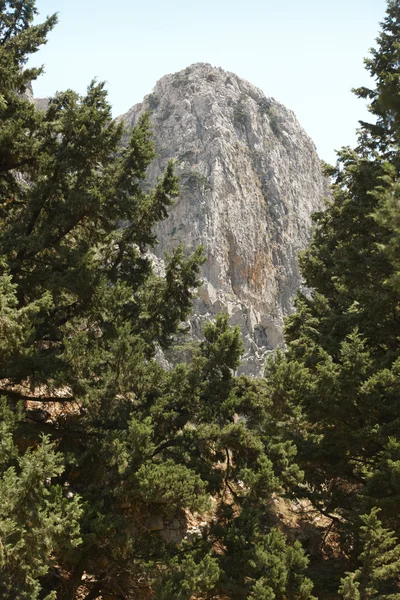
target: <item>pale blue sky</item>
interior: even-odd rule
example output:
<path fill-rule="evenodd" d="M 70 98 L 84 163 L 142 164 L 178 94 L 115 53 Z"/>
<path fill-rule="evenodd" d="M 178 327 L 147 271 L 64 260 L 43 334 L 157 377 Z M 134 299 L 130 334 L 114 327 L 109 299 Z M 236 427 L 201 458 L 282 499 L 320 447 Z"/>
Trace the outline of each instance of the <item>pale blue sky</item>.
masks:
<path fill-rule="evenodd" d="M 367 83 L 368 78 L 363 66 L 363 60 L 376 37 L 387 6 L 385 0 L 260 0 L 205 0 L 195 3 L 188 0 L 117 0 L 113 3 L 107 0 L 36 0 L 41 17 L 54 12 L 59 12 L 59 24 L 51 34 L 47 46 L 35 56 L 34 63 L 45 64 L 46 74 L 35 84 L 35 95 L 41 97 L 53 95 L 54 91 L 71 88 L 83 93 L 93 76 L 106 81 L 114 116 L 125 112 L 152 90 L 156 81 L 165 74 L 178 71 L 195 62 L 207 62 L 233 72 L 251 82 L 295 112 L 301 124 L 316 144 L 321 158 L 330 162 L 336 160 L 333 150 L 354 143 L 358 120 L 367 117 L 363 102 L 352 95 L 351 88 Z"/>

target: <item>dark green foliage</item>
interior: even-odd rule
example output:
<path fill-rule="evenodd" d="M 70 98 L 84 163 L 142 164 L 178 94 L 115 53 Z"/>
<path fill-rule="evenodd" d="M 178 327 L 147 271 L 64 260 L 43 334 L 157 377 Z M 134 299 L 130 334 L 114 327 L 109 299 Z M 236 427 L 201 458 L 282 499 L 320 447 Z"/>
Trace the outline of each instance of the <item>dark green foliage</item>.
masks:
<path fill-rule="evenodd" d="M 370 101 L 369 110 L 376 118 L 376 122 L 370 123 L 362 122 L 362 135 L 360 139 L 360 148 L 367 152 L 378 150 L 384 159 L 388 159 L 398 170 L 400 166 L 398 149 L 399 145 L 400 79 L 399 67 L 400 49 L 399 43 L 400 35 L 400 8 L 398 0 L 388 0 L 387 10 L 380 34 L 377 40 L 377 48 L 371 50 L 371 57 L 365 60 L 366 67 L 376 83 L 374 88 L 361 87 L 354 90 L 357 95 Z"/>
<path fill-rule="evenodd" d="M 200 172 L 193 170 L 182 172 L 180 176 L 181 182 L 181 189 L 192 194 L 198 191 L 203 192 L 211 188 L 207 177 L 203 175 Z"/>
<path fill-rule="evenodd" d="M 2 202 L 7 199 L 10 203 L 16 185 L 13 170 L 19 168 L 29 172 L 35 163 L 37 153 L 40 147 L 40 140 L 33 135 L 41 119 L 41 115 L 21 96 L 29 86 L 32 80 L 36 79 L 42 70 L 38 68 L 22 69 L 29 55 L 37 51 L 40 46 L 46 42 L 46 36 L 56 23 L 56 15 L 51 16 L 41 25 L 32 26 L 31 23 L 36 12 L 35 1 L 12 0 L 5 0 L 0 3 L 1 18 L 0 25 L 0 170 L 1 177 L 0 188 Z M 4 221 L 4 206 L 0 206 L 0 222 Z M 14 118 L 18 115 L 19 119 Z"/>
<path fill-rule="evenodd" d="M 190 551 L 189 545 L 189 554 L 179 554 L 167 562 L 165 575 L 160 575 L 156 581 L 154 587 L 154 597 L 158 600 L 169 600 L 173 598 L 177 600 L 186 600 L 190 598 L 194 595 L 202 594 L 206 594 L 214 588 L 219 576 L 219 570 L 216 559 L 208 555 L 197 551 Z"/>
<path fill-rule="evenodd" d="M 238 517 L 225 522 L 224 542 L 229 551 L 223 563 L 229 578 L 225 583 L 225 590 L 228 596 L 239 600 L 247 598 L 254 600 L 315 600 L 311 593 L 313 586 L 312 582 L 304 575 L 308 561 L 299 542 L 289 545 L 285 536 L 282 532 L 275 528 L 270 529 L 268 533 L 263 531 L 257 516 L 257 511 L 248 505 Z"/>
<path fill-rule="evenodd" d="M 279 121 L 279 117 L 276 109 L 271 101 L 266 98 L 261 99 L 258 104 L 259 108 L 260 115 L 267 115 L 270 127 L 275 136 L 279 137 L 281 134 L 281 127 Z"/>
<path fill-rule="evenodd" d="M 233 109 L 233 121 L 235 126 L 238 127 L 244 128 L 248 122 L 249 118 L 248 110 L 246 106 L 246 98 L 243 94 L 235 105 Z"/>
<path fill-rule="evenodd" d="M 160 102 L 160 100 L 158 96 L 154 93 L 152 93 L 148 95 L 147 100 L 149 107 L 151 111 L 155 110 L 158 106 Z"/>
<path fill-rule="evenodd" d="M 274 529 L 258 544 L 255 554 L 255 560 L 249 563 L 249 573 L 254 567 L 265 576 L 258 577 L 249 598 L 253 600 L 316 600 L 310 594 L 313 586 L 310 580 L 304 578 L 304 572 L 309 561 L 304 557 L 300 542 L 295 542 L 292 546 L 288 546 L 283 533 Z"/>
<path fill-rule="evenodd" d="M 144 184 L 147 169 L 154 156 L 148 114 L 142 117 L 124 147 L 122 126 L 113 122 L 103 84 L 92 83 L 83 97 L 69 90 L 55 95 L 45 113 L 39 113 L 22 93 L 38 72 L 23 70 L 28 55 L 42 43 L 56 18 L 33 28 L 34 2 L 0 2 L 3 26 L 0 50 L 0 221 L 0 392 L 5 398 L 0 417 L 0 595 L 8 599 L 39 598 L 66 600 L 114 595 L 133 599 L 140 585 L 152 590 L 153 598 L 189 600 L 193 595 L 207 595 L 231 588 L 243 597 L 260 597 L 261 589 L 272 589 L 277 598 L 310 598 L 311 583 L 303 576 L 307 562 L 299 544 L 290 545 L 271 525 L 271 494 L 285 491 L 303 476 L 294 463 L 295 449 L 272 420 L 265 382 L 233 377 L 242 351 L 239 330 L 230 328 L 225 315 L 204 328 L 204 341 L 193 352 L 192 361 L 165 372 L 153 358 L 160 347 L 167 348 L 190 310 L 203 259 L 200 249 L 188 257 L 180 246 L 166 259 L 165 276 L 155 274 L 148 251 L 155 243 L 154 226 L 167 215 L 167 208 L 179 193 L 171 163 L 153 190 Z M 185 540 L 185 523 L 198 510 L 205 522 Z M 184 524 L 173 541 L 166 534 L 172 521 Z M 236 422 L 234 414 L 245 414 L 247 422 Z"/>
<path fill-rule="evenodd" d="M 67 500 L 60 485 L 54 483 L 62 474 L 64 470 L 62 456 L 54 452 L 54 448 L 47 437 L 43 437 L 39 445 L 21 455 L 13 439 L 18 420 L 22 419 L 21 411 L 17 417 L 2 400 L 0 407 L 1 452 L 0 461 L 0 592 L 1 598 L 34 600 L 38 598 L 41 587 L 38 579 L 47 573 L 52 561 L 51 557 L 54 552 L 64 553 L 67 557 L 81 542 L 79 535 L 79 521 L 82 511 L 78 497 Z"/>
<path fill-rule="evenodd" d="M 270 100 L 264 97 L 258 103 L 259 111 L 261 115 L 267 115 L 271 108 L 271 104 L 272 104 Z"/>
<path fill-rule="evenodd" d="M 371 513 L 362 517 L 363 524 L 360 529 L 360 539 L 362 550 L 359 556 L 360 567 L 352 573 L 348 573 L 342 581 L 340 592 L 344 600 L 400 600 L 400 547 L 397 543 L 393 532 L 383 528 L 378 516 L 378 509 L 373 509 Z"/>
<path fill-rule="evenodd" d="M 382 522 L 399 533 L 399 455 L 398 436 L 400 424 L 399 381 L 400 349 L 399 224 L 399 93 L 400 3 L 390 2 L 378 45 L 366 65 L 377 83 L 373 90 L 357 90 L 358 95 L 372 99 L 371 110 L 377 124 L 362 123 L 356 150 L 345 148 L 339 153 L 337 166 L 325 168 L 332 181 L 332 196 L 325 211 L 315 215 L 316 227 L 310 247 L 301 258 L 302 273 L 311 293 L 297 295 L 296 311 L 286 322 L 287 355 L 277 355 L 267 368 L 266 379 L 275 408 L 285 422 L 288 438 L 296 442 L 300 465 L 305 472 L 306 487 L 297 492 L 309 497 L 325 515 L 331 515 L 337 529 L 345 530 L 346 549 L 350 554 L 354 551 L 353 536 L 360 516 L 375 506 L 380 506 Z M 345 586 L 354 591 L 357 586 L 348 578 Z"/>

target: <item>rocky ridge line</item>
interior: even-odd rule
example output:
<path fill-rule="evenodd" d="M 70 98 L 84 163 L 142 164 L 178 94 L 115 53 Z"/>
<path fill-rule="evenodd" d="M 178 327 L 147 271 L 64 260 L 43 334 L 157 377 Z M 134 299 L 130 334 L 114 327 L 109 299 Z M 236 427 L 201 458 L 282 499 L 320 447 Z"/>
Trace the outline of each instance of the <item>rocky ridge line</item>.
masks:
<path fill-rule="evenodd" d="M 294 114 L 272 98 L 268 98 L 259 89 L 232 73 L 201 63 L 160 79 L 152 92 L 120 118 L 128 128 L 133 127 L 143 111 L 150 111 L 157 156 L 149 171 L 149 181 L 153 184 L 171 158 L 175 159 L 177 173 L 181 179 L 181 195 L 171 209 L 169 218 L 158 226 L 159 243 L 155 252 L 158 258 L 181 242 L 190 250 L 202 243 L 208 259 L 203 268 L 204 282 L 189 322 L 191 334 L 195 339 L 201 338 L 201 329 L 205 320 L 219 311 L 228 311 L 232 324 L 240 325 L 246 349 L 242 370 L 247 373 L 260 374 L 267 352 L 282 343 L 283 317 L 292 311 L 293 296 L 301 284 L 297 255 L 308 243 L 311 230 L 311 214 L 322 208 L 327 189 L 315 146 L 299 124 Z"/>
<path fill-rule="evenodd" d="M 246 349 L 241 372 L 257 375 L 262 372 L 267 352 L 283 343 L 283 318 L 292 311 L 293 296 L 301 284 L 297 255 L 308 243 L 311 231 L 311 214 L 323 207 L 323 198 L 328 195 L 327 183 L 323 176 L 314 144 L 298 123 L 294 113 L 237 75 L 199 62 L 178 73 L 167 75 L 157 82 L 153 91 L 120 118 L 130 130 L 144 111 L 150 111 L 157 157 L 148 171 L 151 186 L 163 171 L 168 160 L 173 158 L 181 181 L 181 194 L 170 212 L 169 219 L 160 224 L 157 231 L 159 242 L 153 257 L 158 269 L 163 269 L 163 255 L 181 242 L 190 250 L 202 243 L 208 260 L 203 268 L 204 283 L 194 304 L 194 311 L 188 323 L 193 340 L 200 339 L 204 322 L 219 311 L 229 312 L 231 324 L 240 325 Z M 30 88 L 26 94 L 42 110 L 47 109 L 48 99 L 34 99 Z"/>

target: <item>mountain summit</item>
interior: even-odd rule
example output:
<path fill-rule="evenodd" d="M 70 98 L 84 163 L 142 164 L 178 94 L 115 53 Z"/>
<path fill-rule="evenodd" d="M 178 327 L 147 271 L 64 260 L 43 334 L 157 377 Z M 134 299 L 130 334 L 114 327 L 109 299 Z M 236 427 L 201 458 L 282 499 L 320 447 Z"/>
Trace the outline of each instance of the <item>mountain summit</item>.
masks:
<path fill-rule="evenodd" d="M 144 111 L 150 111 L 157 156 L 149 172 L 150 183 L 154 183 L 170 158 L 175 160 L 177 173 L 181 179 L 181 195 L 170 210 L 170 217 L 157 228 L 159 243 L 156 252 L 158 258 L 181 242 L 190 248 L 203 244 L 207 258 L 203 270 L 204 284 L 196 301 L 190 323 L 192 335 L 200 338 L 202 324 L 207 317 L 221 310 L 229 312 L 231 323 L 240 325 L 246 348 L 243 371 L 257 375 L 262 369 L 266 352 L 282 342 L 283 317 L 291 311 L 293 297 L 301 282 L 296 254 L 308 244 L 311 230 L 311 214 L 322 207 L 327 188 L 314 144 L 298 123 L 294 113 L 237 75 L 199 62 L 175 74 L 166 75 L 157 82 L 152 92 L 120 118 L 131 129 Z"/>

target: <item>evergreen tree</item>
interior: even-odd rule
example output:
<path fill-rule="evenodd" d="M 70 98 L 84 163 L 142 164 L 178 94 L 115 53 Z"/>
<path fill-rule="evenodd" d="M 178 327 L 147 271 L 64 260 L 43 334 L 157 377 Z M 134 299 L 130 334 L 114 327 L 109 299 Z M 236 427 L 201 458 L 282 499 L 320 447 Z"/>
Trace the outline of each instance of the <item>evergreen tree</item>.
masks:
<path fill-rule="evenodd" d="M 377 48 L 371 50 L 371 57 L 365 59 L 366 68 L 376 84 L 374 88 L 361 87 L 354 90 L 358 97 L 370 100 L 369 110 L 375 118 L 375 122 L 361 122 L 362 128 L 360 142 L 365 151 L 373 152 L 377 151 L 398 170 L 400 166 L 398 150 L 399 143 L 400 125 L 399 117 L 400 111 L 399 97 L 400 91 L 400 78 L 399 69 L 400 49 L 398 40 L 400 35 L 400 6 L 398 0 L 388 0 L 385 19 L 381 25 L 381 31 L 377 40 Z"/>
<path fill-rule="evenodd" d="M 22 169 L 27 172 L 34 166 L 40 143 L 35 134 L 38 129 L 41 117 L 32 104 L 26 101 L 24 95 L 31 84 L 42 72 L 41 68 L 24 68 L 29 55 L 36 52 L 46 41 L 46 37 L 57 21 L 56 14 L 50 17 L 42 24 L 33 26 L 32 22 L 36 12 L 35 0 L 1 0 L 0 5 L 0 110 L 1 114 L 0 131 L 0 164 L 2 205 L 0 209 L 0 222 L 3 222 L 7 208 L 4 202 L 10 203 L 18 180 L 17 169 Z"/>
<path fill-rule="evenodd" d="M 360 567 L 352 573 L 348 573 L 342 581 L 340 591 L 344 600 L 398 600 L 400 596 L 400 545 L 396 544 L 396 539 L 393 532 L 383 528 L 378 516 L 378 509 L 373 509 L 370 514 L 362 517 L 363 524 L 360 534 L 360 540 L 363 547 L 359 557 Z"/>
<path fill-rule="evenodd" d="M 33 26 L 34 1 L 0 2 L 0 221 L 0 395 L 4 397 L 1 412 L 0 500 L 0 593 L 7 598 L 92 599 L 107 596 L 135 598 L 143 585 L 159 600 L 172 597 L 187 600 L 196 595 L 231 589 L 237 598 L 260 597 L 262 588 L 277 598 L 310 598 L 311 585 L 304 573 L 307 561 L 299 544 L 290 545 L 281 533 L 271 528 L 271 500 L 273 493 L 282 492 L 302 477 L 294 461 L 295 449 L 272 420 L 265 383 L 232 376 L 242 354 L 239 330 L 230 328 L 224 315 L 205 327 L 204 340 L 190 363 L 165 372 L 154 359 L 158 347 L 167 347 L 190 309 L 202 259 L 200 249 L 189 256 L 179 247 L 166 259 L 165 276 L 155 274 L 149 250 L 156 242 L 153 230 L 179 191 L 171 163 L 152 191 L 144 192 L 146 170 L 154 156 L 148 116 L 142 116 L 125 146 L 121 145 L 122 127 L 113 121 L 103 84 L 92 83 L 83 98 L 71 90 L 56 94 L 43 114 L 26 97 L 26 89 L 40 71 L 24 69 L 29 54 L 38 48 L 57 19 L 50 17 L 43 25 Z M 192 536 L 171 541 L 165 533 L 168 523 L 196 518 L 196 510 L 206 520 Z M 247 423 L 234 422 L 233 414 L 246 414 Z"/>
<path fill-rule="evenodd" d="M 60 485 L 53 485 L 52 482 L 63 473 L 62 458 L 60 454 L 55 452 L 48 438 L 44 438 L 36 448 L 28 450 L 21 456 L 13 440 L 17 420 L 22 418 L 21 413 L 15 415 L 3 401 L 0 407 L 1 450 L 0 461 L 0 592 L 1 598 L 36 600 L 41 590 L 39 578 L 47 574 L 51 561 L 50 556 L 54 551 L 63 552 L 67 555 L 75 550 L 81 541 L 79 534 L 79 520 L 82 511 L 78 498 L 67 500 Z M 54 595 L 45 597 L 50 600 Z"/>
<path fill-rule="evenodd" d="M 399 532 L 399 450 L 397 442 L 400 420 L 399 386 L 400 290 L 398 283 L 398 212 L 399 94 L 400 2 L 394 1 L 388 3 L 388 10 L 377 47 L 366 65 L 376 81 L 375 89 L 361 88 L 357 93 L 372 100 L 370 110 L 377 119 L 376 124 L 362 123 L 356 150 L 344 149 L 339 153 L 337 168 L 326 168 L 332 179 L 332 198 L 325 211 L 316 215 L 316 229 L 310 246 L 301 259 L 302 271 L 310 293 L 297 295 L 296 311 L 286 322 L 287 355 L 276 357 L 267 370 L 267 380 L 274 402 L 286 416 L 289 437 L 297 442 L 300 464 L 306 474 L 307 487 L 298 492 L 308 494 L 322 511 L 336 520 L 337 525 L 354 522 L 359 516 L 376 505 L 382 507 L 382 521 Z"/>

